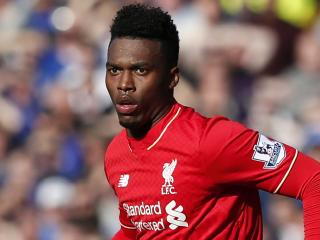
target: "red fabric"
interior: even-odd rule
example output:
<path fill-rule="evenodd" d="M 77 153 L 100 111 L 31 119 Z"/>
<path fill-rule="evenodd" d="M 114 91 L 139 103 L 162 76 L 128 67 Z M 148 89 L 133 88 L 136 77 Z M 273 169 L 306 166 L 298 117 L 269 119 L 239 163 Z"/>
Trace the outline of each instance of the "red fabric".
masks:
<path fill-rule="evenodd" d="M 305 236 L 305 240 L 313 240 L 320 239 L 320 163 L 305 155 L 300 152 L 297 159 L 289 175 L 279 192 L 280 193 L 286 195 L 295 197 L 303 201 Z"/>
<path fill-rule="evenodd" d="M 207 166 L 210 161 L 214 165 L 215 158 L 213 154 L 208 160 L 201 152 L 202 146 L 206 139 L 201 139 L 207 131 L 216 131 L 219 125 L 215 128 L 205 128 L 212 122 L 233 122 L 223 118 L 219 118 L 215 121 L 203 117 L 189 108 L 176 104 L 168 114 L 155 126 L 150 130 L 145 138 L 139 140 L 128 138 L 125 130 L 116 137 L 109 146 L 106 155 L 106 172 L 108 180 L 119 198 L 120 220 L 122 224 L 131 227 L 136 226 L 138 239 L 222 239 L 262 239 L 262 220 L 257 190 L 245 187 L 240 189 L 232 184 L 222 187 L 212 181 L 215 177 L 213 171 L 211 175 Z M 177 159 L 177 164 L 172 174 L 172 186 L 162 187 L 166 184 L 163 174 L 165 166 L 170 164 Z M 120 178 L 125 175 L 130 175 L 126 186 L 119 186 Z M 218 146 L 212 143 L 208 150 L 213 152 Z M 162 135 L 161 139 L 150 150 L 146 150 Z M 263 165 L 251 160 L 247 162 L 255 164 L 261 169 Z M 253 146 L 248 146 L 252 152 L 247 156 L 251 159 Z M 219 134 L 211 136 L 216 139 Z M 257 143 L 253 139 L 252 144 Z M 166 132 L 162 133 L 167 126 Z"/>
<path fill-rule="evenodd" d="M 240 124 L 221 117 L 215 118 L 209 120 L 201 140 L 200 150 L 201 154 L 201 159 L 204 159 L 205 169 L 208 174 L 207 179 L 213 185 L 227 186 L 234 185 L 250 187 L 256 188 L 271 192 L 274 192 L 283 178 L 287 171 L 297 150 L 285 144 L 281 144 L 282 148 L 285 152 L 282 160 L 273 166 L 266 166 L 268 162 L 260 159 L 254 159 L 254 149 L 256 145 L 261 145 L 266 141 L 273 141 L 272 139 L 268 139 L 257 132 L 247 128 Z M 263 136 L 266 140 L 260 140 Z"/>
<path fill-rule="evenodd" d="M 135 235 L 135 231 L 134 230 L 126 229 L 122 227 L 115 235 L 112 239 L 113 240 L 134 240 L 136 239 Z"/>
<path fill-rule="evenodd" d="M 128 137 L 124 129 L 109 145 L 106 153 L 105 166 L 107 178 L 119 199 L 120 220 L 123 225 L 136 228 L 136 239 L 208 239 L 223 240 L 227 239 L 250 240 L 262 240 L 262 222 L 260 204 L 257 189 L 261 189 L 271 192 L 275 191 L 286 174 L 294 158 L 296 152 L 294 148 L 265 137 L 257 132 L 249 129 L 240 124 L 221 117 L 217 117 L 210 119 L 203 117 L 189 108 L 175 104 L 171 110 L 158 124 L 153 127 L 143 139 L 136 140 Z M 310 193 L 314 187 L 311 183 L 311 177 L 315 175 L 319 166 L 311 159 L 299 154 L 298 159 L 288 177 L 278 192 L 293 197 L 302 196 L 305 206 L 305 213 L 309 212 Z M 170 176 L 166 175 L 165 170 L 174 163 L 176 164 Z M 301 174 L 303 170 L 306 165 L 305 174 Z"/>
<path fill-rule="evenodd" d="M 305 239 L 308 240 L 313 240 L 320 239 L 320 174 L 318 174 L 308 183 L 302 195 L 304 211 L 304 217 L 305 235 Z"/>

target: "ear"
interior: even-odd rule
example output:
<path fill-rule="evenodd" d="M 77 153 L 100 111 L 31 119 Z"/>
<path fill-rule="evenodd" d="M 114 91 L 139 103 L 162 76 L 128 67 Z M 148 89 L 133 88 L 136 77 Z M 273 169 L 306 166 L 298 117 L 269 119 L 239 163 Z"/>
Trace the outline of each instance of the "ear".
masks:
<path fill-rule="evenodd" d="M 176 67 L 173 67 L 170 71 L 170 76 L 169 89 L 173 90 L 176 85 L 178 84 L 179 80 L 179 69 L 176 65 Z"/>

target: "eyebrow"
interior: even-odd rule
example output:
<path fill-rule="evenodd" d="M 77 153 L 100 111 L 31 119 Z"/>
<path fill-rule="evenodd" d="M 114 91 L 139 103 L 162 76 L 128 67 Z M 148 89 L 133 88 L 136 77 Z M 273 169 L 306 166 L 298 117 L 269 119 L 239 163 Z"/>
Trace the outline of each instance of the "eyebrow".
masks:
<path fill-rule="evenodd" d="M 139 61 L 129 64 L 133 67 L 152 67 L 153 65 L 147 62 L 143 61 Z M 112 62 L 108 62 L 107 60 L 106 65 L 106 67 L 120 67 L 120 65 Z"/>
<path fill-rule="evenodd" d="M 106 67 L 111 66 L 115 66 L 117 65 L 110 62 L 106 62 Z"/>

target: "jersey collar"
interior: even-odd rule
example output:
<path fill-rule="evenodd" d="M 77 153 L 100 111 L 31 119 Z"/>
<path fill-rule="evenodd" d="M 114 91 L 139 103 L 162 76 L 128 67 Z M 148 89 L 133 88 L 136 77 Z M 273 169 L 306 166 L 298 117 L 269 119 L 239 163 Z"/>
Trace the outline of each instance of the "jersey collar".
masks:
<path fill-rule="evenodd" d="M 171 108 L 169 112 L 155 125 L 150 129 L 146 135 L 146 136 L 141 139 L 138 140 L 134 138 L 130 137 L 126 134 L 128 140 L 128 144 L 131 151 L 140 149 L 141 150 L 148 151 L 155 147 L 161 140 L 162 138 L 168 130 L 170 126 L 175 120 L 179 115 L 182 109 L 181 105 L 177 103 L 175 103 Z"/>

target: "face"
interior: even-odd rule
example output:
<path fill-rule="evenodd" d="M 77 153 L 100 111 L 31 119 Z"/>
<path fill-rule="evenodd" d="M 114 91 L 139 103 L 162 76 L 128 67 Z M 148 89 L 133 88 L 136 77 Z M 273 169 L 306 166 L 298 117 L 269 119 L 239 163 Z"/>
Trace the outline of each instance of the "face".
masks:
<path fill-rule="evenodd" d="M 118 115 L 119 121 L 122 126 L 129 129 L 129 133 L 135 130 L 144 129 L 155 124 L 168 110 L 172 104 L 173 96 L 173 89 L 178 81 L 178 68 L 168 68 L 166 62 L 166 57 L 162 50 L 161 42 L 155 40 L 122 38 L 116 38 L 110 43 L 108 54 L 106 80 L 106 85 Z"/>

